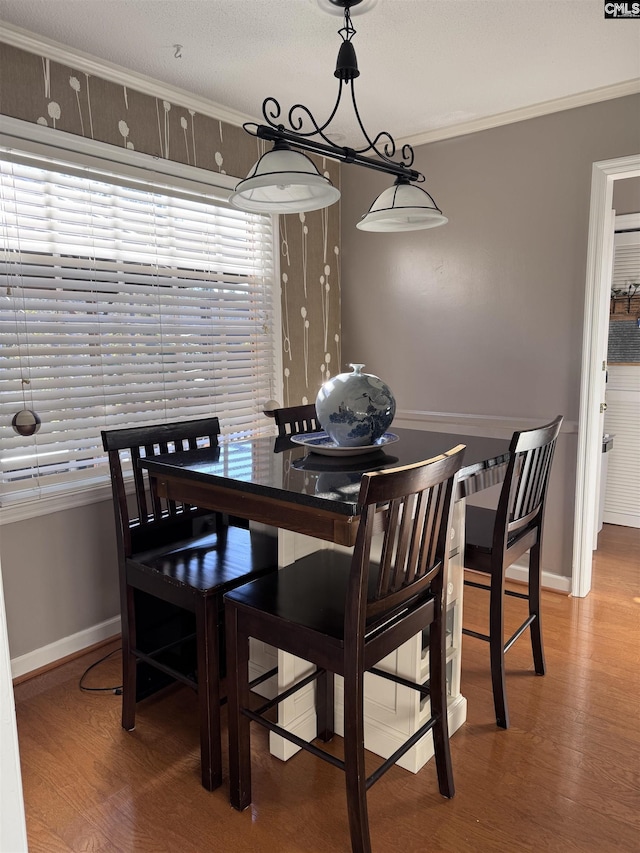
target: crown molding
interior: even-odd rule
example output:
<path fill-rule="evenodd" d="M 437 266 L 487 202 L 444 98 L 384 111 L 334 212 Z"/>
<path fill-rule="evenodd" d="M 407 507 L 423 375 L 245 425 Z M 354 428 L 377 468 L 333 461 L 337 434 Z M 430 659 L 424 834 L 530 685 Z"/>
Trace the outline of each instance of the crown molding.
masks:
<path fill-rule="evenodd" d="M 197 113 L 240 127 L 246 122 L 256 122 L 255 116 L 247 115 L 163 82 L 67 46 L 0 20 L 0 41 L 28 52 L 42 56 L 80 71 L 138 91 L 150 96 L 164 99 L 188 109 L 194 109 Z"/>
<path fill-rule="evenodd" d="M 399 140 L 400 145 L 409 144 L 414 147 L 424 144 L 452 138 L 522 121 L 603 101 L 640 93 L 640 77 L 634 79 L 568 96 L 538 103 L 530 106 L 488 116 L 454 125 L 443 127 L 406 137 Z"/>

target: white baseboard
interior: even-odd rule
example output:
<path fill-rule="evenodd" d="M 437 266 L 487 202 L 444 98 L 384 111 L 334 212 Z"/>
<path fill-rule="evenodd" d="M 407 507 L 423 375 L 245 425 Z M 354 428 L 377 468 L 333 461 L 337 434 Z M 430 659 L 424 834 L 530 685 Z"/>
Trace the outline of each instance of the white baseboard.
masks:
<path fill-rule="evenodd" d="M 543 570 L 541 583 L 543 588 L 565 593 L 569 594 L 571 590 L 571 578 L 559 575 Z M 506 577 L 515 581 L 524 582 L 528 582 L 528 559 L 522 563 L 517 562 L 507 569 Z"/>
<path fill-rule="evenodd" d="M 605 510 L 603 514 L 603 522 L 609 524 L 621 526 L 626 526 L 636 528 L 640 528 L 640 516 L 636 513 L 626 513 L 613 512 Z"/>
<path fill-rule="evenodd" d="M 119 634 L 121 630 L 121 624 L 120 615 L 77 633 L 61 639 L 48 645 L 32 651 L 11 660 L 11 669 L 13 679 L 55 662 L 109 638 Z"/>

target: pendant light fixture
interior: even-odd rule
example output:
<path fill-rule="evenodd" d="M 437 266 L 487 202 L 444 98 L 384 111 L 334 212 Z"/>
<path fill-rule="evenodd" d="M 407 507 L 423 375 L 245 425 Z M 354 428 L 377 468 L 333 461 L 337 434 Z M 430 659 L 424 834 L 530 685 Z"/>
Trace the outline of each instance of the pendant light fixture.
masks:
<path fill-rule="evenodd" d="M 337 99 L 328 119 L 322 124 L 318 123 L 309 109 L 302 104 L 295 104 L 289 109 L 287 127 L 280 121 L 282 112 L 279 102 L 273 97 L 266 98 L 261 106 L 265 124 L 246 123 L 243 128 L 253 136 L 274 143 L 274 148 L 262 155 L 244 180 L 239 182 L 229 201 L 237 208 L 251 212 L 298 213 L 325 208 L 339 199 L 340 192 L 303 152 L 309 152 L 341 162 L 358 165 L 388 174 L 395 178 L 393 186 L 382 192 L 357 224 L 360 230 L 394 232 L 430 228 L 448 222 L 431 195 L 417 185 L 426 181 L 423 174 L 411 168 L 414 160 L 414 149 L 406 143 L 398 153 L 395 139 L 386 131 L 382 131 L 372 138 L 363 125 L 357 106 L 354 83 L 360 73 L 352 40 L 356 33 L 351 20 L 351 9 L 363 3 L 362 10 L 372 5 L 372 0 L 318 0 L 318 4 L 337 14 L 344 14 L 344 25 L 338 32 L 342 40 L 339 50 L 334 76 L 339 80 Z M 365 143 L 361 148 L 341 147 L 331 140 L 329 126 L 339 108 L 345 87 L 350 87 L 354 113 Z"/>

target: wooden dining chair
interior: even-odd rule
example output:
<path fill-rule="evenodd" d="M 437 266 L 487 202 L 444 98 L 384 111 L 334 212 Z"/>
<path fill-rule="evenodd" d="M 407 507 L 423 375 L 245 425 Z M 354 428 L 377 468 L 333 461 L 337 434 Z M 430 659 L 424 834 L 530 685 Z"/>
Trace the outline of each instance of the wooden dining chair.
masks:
<path fill-rule="evenodd" d="M 227 524 L 224 515 L 182 503 L 163 500 L 150 488 L 147 476 L 136 464 L 138 458 L 201 447 L 216 447 L 220 430 L 218 417 L 106 431 L 101 436 L 109 460 L 116 525 L 121 600 L 123 685 L 122 700 L 122 727 L 130 732 L 135 726 L 136 702 L 171 683 L 182 682 L 197 691 L 199 711 L 202 785 L 211 791 L 222 782 L 220 719 L 220 703 L 226 696 L 220 682 L 225 673 L 223 594 L 241 584 L 277 570 L 277 541 L 274 537 Z M 125 475 L 126 465 L 131 467 L 132 481 Z"/>
<path fill-rule="evenodd" d="M 278 436 L 292 435 L 309 432 L 315 432 L 321 429 L 314 404 L 304 405 L 280 408 L 273 410 L 273 414 L 278 431 Z"/>
<path fill-rule="evenodd" d="M 229 680 L 230 800 L 235 809 L 244 810 L 251 802 L 250 721 L 257 722 L 344 771 L 352 850 L 362 853 L 371 849 L 365 791 L 427 732 L 433 732 L 439 791 L 448 798 L 454 794 L 447 721 L 445 647 L 445 604 L 448 539 L 456 475 L 465 449 L 461 445 L 443 455 L 422 463 L 363 474 L 358 500 L 362 511 L 353 555 L 323 550 L 302 559 L 265 578 L 225 594 Z M 363 703 L 364 677 L 367 670 L 430 696 L 429 717 L 411 737 L 367 778 L 365 772 Z M 334 733 L 334 673 L 344 676 L 344 759 L 338 758 L 313 743 L 307 743 L 270 720 L 269 713 L 273 706 L 316 679 L 317 737 L 328 742 Z M 247 670 L 250 636 L 316 664 L 316 671 L 256 710 L 250 708 Z M 430 629 L 429 657 L 430 673 L 427 684 L 412 683 L 374 667 L 379 661 L 429 625 Z M 371 559 L 374 529 L 382 538 L 379 562 Z"/>
<path fill-rule="evenodd" d="M 552 422 L 539 428 L 514 432 L 510 446 L 510 457 L 496 510 L 467 506 L 464 560 L 464 568 L 489 575 L 489 583 L 480 583 L 465 575 L 464 585 L 489 591 L 489 635 L 483 634 L 463 627 L 463 634 L 489 642 L 492 685 L 497 726 L 507 729 L 509 724 L 505 677 L 505 654 L 529 627 L 536 675 L 545 675 L 541 622 L 541 556 L 545 502 L 556 442 L 563 420 L 561 415 Z M 505 644 L 504 637 L 504 605 L 505 595 L 528 601 L 528 616 Z M 505 587 L 506 569 L 529 550 L 530 553 L 527 593 L 510 590 Z"/>

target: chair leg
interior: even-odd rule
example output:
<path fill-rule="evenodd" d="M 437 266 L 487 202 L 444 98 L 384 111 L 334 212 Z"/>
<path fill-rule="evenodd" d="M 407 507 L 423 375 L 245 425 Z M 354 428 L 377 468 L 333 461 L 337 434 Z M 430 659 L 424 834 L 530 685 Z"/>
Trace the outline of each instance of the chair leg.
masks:
<path fill-rule="evenodd" d="M 429 681 L 431 716 L 437 718 L 433 730 L 434 750 L 437 774 L 440 793 L 447 798 L 453 797 L 455 793 L 450 748 L 447 709 L 446 653 L 442 638 L 441 622 L 444 617 L 442 604 L 437 603 L 438 611 L 436 618 L 431 625 L 429 655 L 430 676 Z"/>
<path fill-rule="evenodd" d="M 319 676 L 316 682 L 317 687 L 316 702 L 317 724 L 317 735 L 322 741 L 327 742 L 333 738 L 334 732 L 334 682 L 335 678 L 333 673 L 326 671 Z"/>
<path fill-rule="evenodd" d="M 509 725 L 505 677 L 504 646 L 504 573 L 501 568 L 493 572 L 491 580 L 489 622 L 491 675 L 496 719 L 497 725 L 502 728 L 507 729 Z"/>
<path fill-rule="evenodd" d="M 123 730 L 132 731 L 135 727 L 136 701 L 137 686 L 136 682 L 137 670 L 137 661 L 131 650 L 136 644 L 135 612 L 134 589 L 127 585 L 122 595 L 122 614 L 123 618 L 122 633 L 122 700 L 121 723 Z"/>
<path fill-rule="evenodd" d="M 347 806 L 352 849 L 353 853 L 371 853 L 371 849 L 366 794 L 366 779 L 364 753 L 363 686 L 363 673 L 352 670 L 344 673 L 344 751 Z"/>
<path fill-rule="evenodd" d="M 248 707 L 249 697 L 248 667 L 249 661 L 249 637 L 241 633 L 236 606 L 228 603 L 225 608 L 227 659 L 227 675 L 230 799 L 231 805 L 240 812 L 251 804 L 250 719 L 240 712 L 242 707 Z"/>
<path fill-rule="evenodd" d="M 529 614 L 536 617 L 530 626 L 532 649 L 535 671 L 539 675 L 544 675 L 546 670 L 542 638 L 541 617 L 541 573 L 540 558 L 541 550 L 539 542 L 530 549 L 529 572 Z"/>
<path fill-rule="evenodd" d="M 208 790 L 214 790 L 222 784 L 222 751 L 221 746 L 220 695 L 218 601 L 215 597 L 200 597 L 196 603 L 197 667 L 198 671 L 198 703 L 200 722 L 201 768 L 202 786 Z"/>

